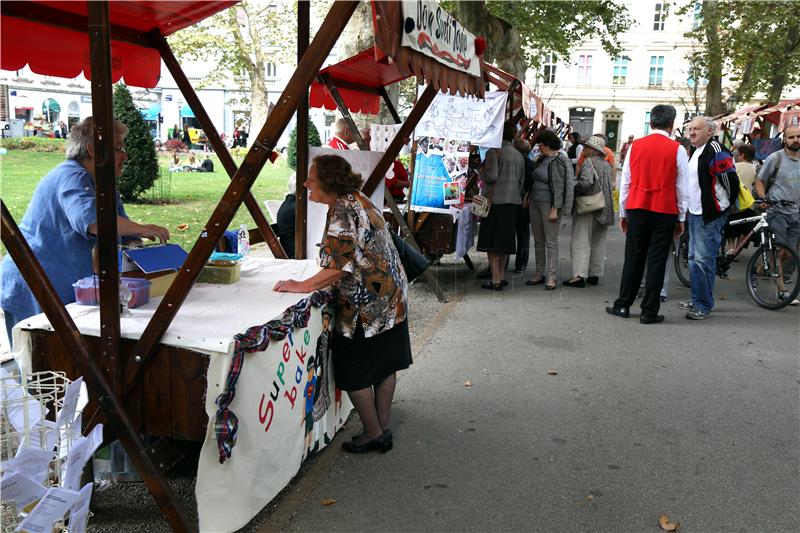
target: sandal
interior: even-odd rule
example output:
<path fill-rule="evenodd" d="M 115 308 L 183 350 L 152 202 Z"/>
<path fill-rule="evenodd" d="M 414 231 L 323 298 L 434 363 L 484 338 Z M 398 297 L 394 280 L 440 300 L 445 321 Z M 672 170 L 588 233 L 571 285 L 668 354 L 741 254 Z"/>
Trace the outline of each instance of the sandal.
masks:
<path fill-rule="evenodd" d="M 551 282 L 548 281 L 546 285 L 545 286 L 545 290 L 550 291 L 554 290 L 557 288 L 556 281 L 554 280 Z"/>

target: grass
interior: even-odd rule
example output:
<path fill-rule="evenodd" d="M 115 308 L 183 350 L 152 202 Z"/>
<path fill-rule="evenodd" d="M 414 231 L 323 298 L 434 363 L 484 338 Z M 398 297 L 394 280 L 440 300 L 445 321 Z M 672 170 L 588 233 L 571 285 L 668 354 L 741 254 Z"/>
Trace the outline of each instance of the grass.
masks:
<path fill-rule="evenodd" d="M 215 155 L 210 155 L 216 172 L 211 173 L 183 172 L 168 173 L 168 156 L 164 155 L 160 161 L 166 181 L 163 186 L 157 182 L 154 188 L 158 190 L 163 189 L 166 202 L 126 203 L 125 208 L 130 218 L 136 222 L 157 224 L 169 228 L 172 242 L 179 244 L 188 251 L 193 245 L 229 184 L 230 180 Z M 63 153 L 48 153 L 14 150 L 9 150 L 6 154 L 0 156 L 0 185 L 3 201 L 16 221 L 20 223 L 39 180 L 64 159 Z M 285 195 L 287 178 L 292 172 L 286 163 L 285 157 L 279 157 L 275 164 L 267 163 L 251 190 L 265 213 L 264 200 L 281 200 Z M 254 228 L 255 224 L 246 207 L 241 205 L 229 227 L 236 230 L 243 222 L 250 228 Z M 149 199 L 153 196 L 148 192 L 144 196 Z M 184 224 L 189 226 L 185 229 L 177 229 Z"/>

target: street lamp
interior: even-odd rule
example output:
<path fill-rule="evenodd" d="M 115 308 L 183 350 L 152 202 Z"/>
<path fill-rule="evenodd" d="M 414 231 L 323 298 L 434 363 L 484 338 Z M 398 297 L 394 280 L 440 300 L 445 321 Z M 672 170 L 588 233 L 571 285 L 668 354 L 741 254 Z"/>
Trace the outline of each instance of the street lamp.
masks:
<path fill-rule="evenodd" d="M 729 113 L 731 113 L 735 111 L 739 103 L 739 101 L 738 97 L 734 92 L 728 99 L 726 103 L 726 108 Z"/>

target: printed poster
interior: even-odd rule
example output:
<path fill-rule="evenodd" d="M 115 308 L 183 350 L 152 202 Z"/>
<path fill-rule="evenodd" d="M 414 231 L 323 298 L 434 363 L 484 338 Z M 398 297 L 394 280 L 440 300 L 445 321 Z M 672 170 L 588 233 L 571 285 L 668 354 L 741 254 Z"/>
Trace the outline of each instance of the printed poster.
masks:
<path fill-rule="evenodd" d="M 420 137 L 458 139 L 476 145 L 492 148 L 500 148 L 502 143 L 502 134 L 507 98 L 507 92 L 494 91 L 496 92 L 485 92 L 485 100 L 441 93 L 437 94 L 415 130 L 415 136 Z"/>
<path fill-rule="evenodd" d="M 449 213 L 450 205 L 459 205 L 463 203 L 464 189 L 469 165 L 470 143 L 463 141 L 438 137 L 422 137 L 417 140 L 418 149 L 416 156 L 410 203 L 410 208 L 415 211 Z"/>

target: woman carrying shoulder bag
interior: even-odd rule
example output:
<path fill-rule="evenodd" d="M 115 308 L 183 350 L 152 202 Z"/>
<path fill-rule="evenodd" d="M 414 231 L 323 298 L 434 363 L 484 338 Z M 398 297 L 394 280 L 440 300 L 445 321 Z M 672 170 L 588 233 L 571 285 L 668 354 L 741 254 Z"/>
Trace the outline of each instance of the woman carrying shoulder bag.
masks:
<path fill-rule="evenodd" d="M 592 136 L 584 144 L 585 163 L 581 166 L 575 185 L 575 201 L 573 211 L 573 219 L 571 243 L 570 247 L 573 276 L 562 284 L 572 287 L 584 287 L 587 282 L 592 285 L 596 285 L 603 274 L 607 242 L 607 230 L 614 222 L 613 200 L 611 183 L 612 170 L 605 158 L 605 141 L 599 136 Z"/>
<path fill-rule="evenodd" d="M 574 174 L 569 158 L 561 151 L 562 141 L 554 131 L 547 129 L 540 132 L 537 139 L 541 153 L 533 174 L 533 181 L 524 203 L 529 206 L 532 231 L 534 238 L 536 272 L 532 278 L 526 281 L 526 285 L 536 285 L 544 283 L 546 290 L 555 290 L 557 283 L 559 261 L 558 234 L 562 213 L 571 211 L 573 200 Z"/>

